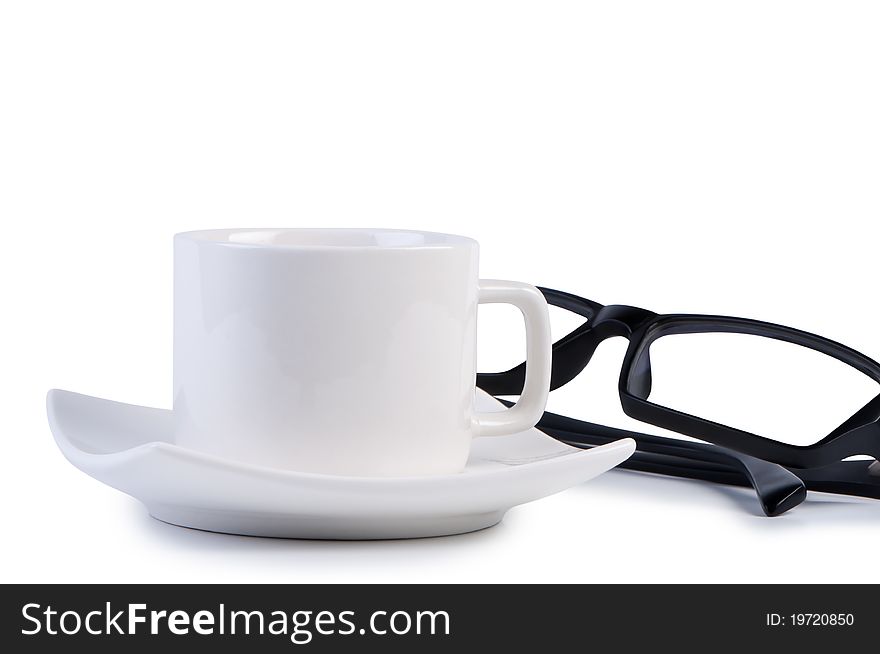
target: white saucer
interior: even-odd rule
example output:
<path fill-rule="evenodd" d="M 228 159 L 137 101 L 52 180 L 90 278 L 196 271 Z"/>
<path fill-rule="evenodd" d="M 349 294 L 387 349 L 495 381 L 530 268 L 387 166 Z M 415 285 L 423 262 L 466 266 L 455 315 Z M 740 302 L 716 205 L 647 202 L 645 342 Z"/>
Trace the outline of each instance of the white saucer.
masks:
<path fill-rule="evenodd" d="M 346 477 L 296 472 L 237 463 L 173 445 L 171 411 L 120 403 L 54 389 L 47 396 L 49 423 L 57 444 L 71 463 L 91 476 L 142 501 L 152 516 L 167 523 L 210 531 L 270 537 L 330 539 L 376 539 L 438 536 L 473 531 L 497 524 L 509 508 L 578 485 L 621 463 L 633 453 L 636 443 L 630 438 L 585 451 L 567 446 L 534 429 L 510 436 L 475 439 L 466 469 L 460 474 L 422 477 Z M 477 410 L 486 411 L 504 407 L 485 393 L 477 391 Z"/>

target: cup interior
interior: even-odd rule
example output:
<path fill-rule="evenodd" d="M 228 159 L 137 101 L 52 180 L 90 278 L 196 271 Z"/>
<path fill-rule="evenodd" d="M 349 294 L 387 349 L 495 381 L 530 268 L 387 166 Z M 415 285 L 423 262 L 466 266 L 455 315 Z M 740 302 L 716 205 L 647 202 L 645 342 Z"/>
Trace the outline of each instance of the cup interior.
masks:
<path fill-rule="evenodd" d="M 180 234 L 179 237 L 200 241 L 223 243 L 232 245 L 292 248 L 437 248 L 476 243 L 467 237 L 429 232 L 386 229 L 322 229 L 318 228 L 250 229 L 245 228 L 197 231 Z"/>

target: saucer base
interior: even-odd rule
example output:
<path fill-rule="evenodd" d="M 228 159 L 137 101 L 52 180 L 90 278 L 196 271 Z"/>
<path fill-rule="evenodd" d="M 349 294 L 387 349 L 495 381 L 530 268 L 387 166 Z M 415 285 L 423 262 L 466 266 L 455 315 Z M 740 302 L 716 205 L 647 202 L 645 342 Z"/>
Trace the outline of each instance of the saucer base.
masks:
<path fill-rule="evenodd" d="M 507 511 L 495 511 L 486 513 L 448 516 L 429 516 L 387 517 L 378 521 L 374 516 L 366 517 L 353 516 L 331 520 L 324 516 L 292 515 L 205 509 L 165 505 L 153 505 L 147 507 L 151 516 L 160 521 L 176 526 L 228 534 L 263 537 L 328 540 L 371 540 L 424 538 L 468 533 L 492 527 L 502 520 Z"/>
<path fill-rule="evenodd" d="M 401 477 L 364 477 L 325 475 L 257 466 L 220 458 L 176 445 L 172 411 L 120 403 L 58 390 L 49 392 L 47 403 L 49 422 L 58 446 L 71 463 L 96 479 L 141 501 L 155 518 L 176 525 L 215 532 L 257 536 L 315 539 L 394 539 L 450 535 L 478 530 L 497 524 L 510 508 L 542 498 L 590 480 L 626 459 L 636 448 L 631 438 L 586 450 L 567 446 L 534 429 L 503 437 L 474 439 L 465 469 L 456 474 Z M 479 391 L 474 400 L 478 411 L 505 410 L 498 401 Z"/>

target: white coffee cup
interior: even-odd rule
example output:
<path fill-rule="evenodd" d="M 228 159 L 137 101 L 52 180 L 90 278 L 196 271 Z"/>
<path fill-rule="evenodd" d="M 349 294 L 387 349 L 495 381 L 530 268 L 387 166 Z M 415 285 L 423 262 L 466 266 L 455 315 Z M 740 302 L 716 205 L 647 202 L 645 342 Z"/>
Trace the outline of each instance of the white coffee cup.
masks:
<path fill-rule="evenodd" d="M 478 280 L 478 244 L 469 238 L 425 232 L 363 229 L 227 229 L 182 233 L 175 236 L 174 275 L 174 413 L 177 444 L 241 462 L 306 472 L 363 476 L 398 476 L 442 474 L 463 470 L 473 437 L 511 434 L 534 426 L 544 411 L 550 384 L 551 344 L 547 305 L 539 290 L 524 283 Z M 526 322 L 528 363 L 524 390 L 518 404 L 504 412 L 474 413 L 477 307 L 478 303 L 510 303 L 521 309 Z"/>

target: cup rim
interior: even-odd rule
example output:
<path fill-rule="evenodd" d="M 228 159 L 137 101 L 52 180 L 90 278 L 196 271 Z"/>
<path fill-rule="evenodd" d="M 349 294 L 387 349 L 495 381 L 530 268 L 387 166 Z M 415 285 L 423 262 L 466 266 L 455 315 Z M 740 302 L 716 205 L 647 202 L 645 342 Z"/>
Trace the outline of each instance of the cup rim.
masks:
<path fill-rule="evenodd" d="M 405 229 L 381 228 L 259 228 L 243 227 L 239 228 L 211 229 L 182 232 L 175 235 L 175 240 L 185 240 L 224 247 L 256 249 L 299 251 L 344 251 L 426 250 L 451 249 L 463 246 L 475 247 L 479 244 L 473 239 L 464 236 L 435 232 Z"/>

